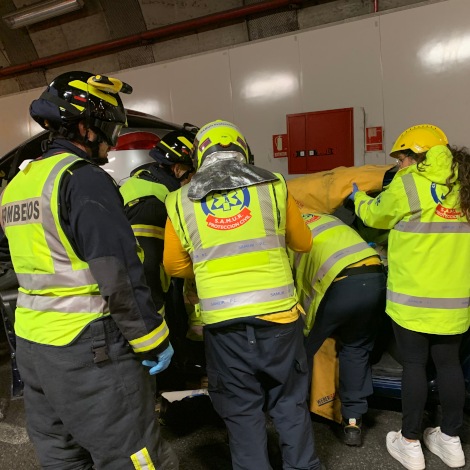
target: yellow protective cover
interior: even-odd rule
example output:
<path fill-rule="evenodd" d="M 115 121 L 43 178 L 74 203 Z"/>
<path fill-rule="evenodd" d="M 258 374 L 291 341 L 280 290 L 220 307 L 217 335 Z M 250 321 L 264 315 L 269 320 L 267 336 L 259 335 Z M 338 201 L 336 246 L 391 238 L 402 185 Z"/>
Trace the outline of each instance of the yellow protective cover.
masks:
<path fill-rule="evenodd" d="M 352 191 L 352 183 L 355 182 L 360 190 L 368 192 L 378 192 L 382 190 L 383 178 L 386 172 L 395 165 L 367 165 L 356 167 L 338 167 L 332 170 L 319 172 L 296 178 L 287 181 L 288 190 L 297 202 L 302 213 L 318 212 L 330 214 L 343 204 L 344 200 Z"/>
<path fill-rule="evenodd" d="M 339 372 L 338 347 L 336 340 L 333 338 L 327 338 L 314 357 L 310 397 L 310 411 L 318 415 L 338 423 L 342 422 L 341 407 L 341 403 L 338 392 L 339 384 Z"/>

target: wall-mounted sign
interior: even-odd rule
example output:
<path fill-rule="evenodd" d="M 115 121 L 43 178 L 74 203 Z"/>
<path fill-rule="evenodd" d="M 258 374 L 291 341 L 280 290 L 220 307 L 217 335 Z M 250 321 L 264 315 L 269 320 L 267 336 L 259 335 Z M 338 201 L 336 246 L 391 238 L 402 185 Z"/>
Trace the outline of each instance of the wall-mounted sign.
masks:
<path fill-rule="evenodd" d="M 277 135 L 273 135 L 273 154 L 274 158 L 288 157 L 287 134 L 279 134 Z"/>
<path fill-rule="evenodd" d="M 366 152 L 383 151 L 383 127 L 370 127 L 366 129 Z"/>

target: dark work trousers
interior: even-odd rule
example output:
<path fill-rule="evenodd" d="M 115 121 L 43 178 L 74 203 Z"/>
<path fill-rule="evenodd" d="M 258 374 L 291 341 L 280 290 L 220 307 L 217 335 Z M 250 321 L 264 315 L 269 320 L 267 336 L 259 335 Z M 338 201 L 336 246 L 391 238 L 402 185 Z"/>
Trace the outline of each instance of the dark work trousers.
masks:
<path fill-rule="evenodd" d="M 367 397 L 373 393 L 371 370 L 369 357 L 374 345 L 378 321 L 385 309 L 386 295 L 386 279 L 384 273 L 365 273 L 349 276 L 332 283 L 328 289 L 319 306 L 312 329 L 305 342 L 309 363 L 309 371 L 313 361 L 313 357 L 326 339 L 334 334 L 340 343 L 339 356 L 339 393 L 341 401 L 341 411 L 344 418 L 361 418 L 368 410 Z"/>
<path fill-rule="evenodd" d="M 47 346 L 17 338 L 17 359 L 24 385 L 24 396 L 28 433 L 35 446 L 41 467 L 50 470 L 132 470 L 154 468 L 147 465 L 149 458 L 157 470 L 178 469 L 178 461 L 169 444 L 161 439 L 159 426 L 155 414 L 154 387 L 155 380 L 141 364 L 142 358 L 134 353 L 110 317 L 90 323 L 73 344 L 63 347 Z M 95 364 L 92 349 L 105 343 L 108 359 Z M 130 457 L 135 454 L 134 461 Z"/>
<path fill-rule="evenodd" d="M 459 351 L 462 335 L 438 335 L 415 332 L 404 328 L 393 322 L 392 323 L 398 347 L 403 360 L 402 389 L 402 435 L 408 439 L 419 439 L 421 432 L 422 420 L 428 393 L 426 367 L 430 353 L 436 368 L 439 397 L 442 409 L 442 421 L 441 428 L 442 432 L 450 436 L 457 436 L 463 421 L 463 412 L 465 400 L 465 386 L 463 373 L 459 357 Z"/>
<path fill-rule="evenodd" d="M 279 436 L 283 462 L 283 469 L 296 469 L 315 470 L 320 469 L 320 463 L 315 453 L 312 425 L 307 405 L 308 376 L 306 356 L 303 346 L 302 331 L 303 322 L 300 320 L 287 324 L 270 323 L 265 326 L 242 325 L 238 327 L 212 329 L 204 328 L 209 393 L 215 409 L 224 421 L 228 430 L 233 470 L 271 470 L 267 449 L 266 410 L 272 419 Z"/>

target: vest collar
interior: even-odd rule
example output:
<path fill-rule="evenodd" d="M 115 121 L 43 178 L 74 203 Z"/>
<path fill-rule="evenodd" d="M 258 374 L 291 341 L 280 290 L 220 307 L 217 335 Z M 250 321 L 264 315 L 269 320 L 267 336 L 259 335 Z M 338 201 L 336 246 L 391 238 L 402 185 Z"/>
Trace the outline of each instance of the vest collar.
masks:
<path fill-rule="evenodd" d="M 213 163 L 209 165 L 203 165 L 192 178 L 189 184 L 188 193 L 189 200 L 201 200 L 209 193 L 215 191 L 227 191 L 262 183 L 275 181 L 279 179 L 275 174 L 261 168 L 241 162 L 236 158 L 238 152 L 219 152 L 224 158 L 218 160 L 214 159 Z M 222 154 L 235 154 L 233 158 L 227 158 L 227 156 Z"/>
<path fill-rule="evenodd" d="M 65 139 L 58 138 L 53 140 L 53 141 L 50 145 L 47 150 L 43 155 L 42 158 L 47 158 L 51 156 L 56 155 L 59 153 L 71 153 L 77 156 L 86 160 L 90 160 L 86 152 L 76 146 L 71 142 Z"/>

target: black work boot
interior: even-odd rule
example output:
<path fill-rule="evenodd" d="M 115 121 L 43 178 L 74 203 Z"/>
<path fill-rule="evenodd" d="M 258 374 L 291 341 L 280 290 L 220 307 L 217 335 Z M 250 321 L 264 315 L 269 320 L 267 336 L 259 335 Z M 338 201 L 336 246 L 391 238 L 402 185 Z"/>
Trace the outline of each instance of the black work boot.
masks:
<path fill-rule="evenodd" d="M 347 419 L 343 417 L 342 428 L 341 441 L 350 446 L 362 446 L 362 429 L 361 431 L 362 423 L 362 418 L 351 418 Z"/>

